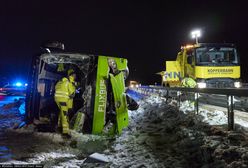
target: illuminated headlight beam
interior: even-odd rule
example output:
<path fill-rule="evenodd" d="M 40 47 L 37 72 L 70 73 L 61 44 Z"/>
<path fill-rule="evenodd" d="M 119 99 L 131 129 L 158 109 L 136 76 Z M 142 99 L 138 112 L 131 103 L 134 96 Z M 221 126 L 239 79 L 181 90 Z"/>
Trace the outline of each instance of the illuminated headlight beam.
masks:
<path fill-rule="evenodd" d="M 240 88 L 241 86 L 241 82 L 237 81 L 238 82 L 234 82 L 234 87 L 236 88 Z"/>
<path fill-rule="evenodd" d="M 206 88 L 206 83 L 204 82 L 201 82 L 197 83 L 198 88 Z"/>

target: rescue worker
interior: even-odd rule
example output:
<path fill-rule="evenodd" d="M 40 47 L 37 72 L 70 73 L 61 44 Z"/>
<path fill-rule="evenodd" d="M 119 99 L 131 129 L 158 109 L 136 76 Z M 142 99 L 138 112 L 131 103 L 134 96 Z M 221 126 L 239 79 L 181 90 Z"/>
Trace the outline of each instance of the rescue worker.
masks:
<path fill-rule="evenodd" d="M 185 78 L 181 81 L 181 83 L 182 87 L 193 88 L 195 88 L 197 84 L 194 79 L 187 77 Z"/>
<path fill-rule="evenodd" d="M 60 63 L 59 65 L 58 63 L 57 72 L 63 72 L 65 70 L 64 65 L 65 64 Z"/>
<path fill-rule="evenodd" d="M 196 81 L 193 79 L 189 77 L 185 77 L 187 78 L 182 79 L 181 83 L 182 87 L 191 88 L 195 88 L 197 85 Z M 195 101 L 191 100 L 188 100 L 190 106 L 195 108 Z M 186 91 L 185 96 L 188 97 L 188 93 Z"/>
<path fill-rule="evenodd" d="M 69 70 L 68 72 L 68 76 L 66 77 L 64 77 L 56 84 L 55 89 L 55 93 L 54 97 L 55 101 L 58 106 L 60 110 L 58 120 L 58 127 L 61 127 L 62 129 L 62 134 L 66 135 L 70 135 L 69 129 L 68 112 L 73 106 L 73 99 L 75 95 L 75 91 L 76 89 L 75 84 L 76 74 L 73 70 Z"/>

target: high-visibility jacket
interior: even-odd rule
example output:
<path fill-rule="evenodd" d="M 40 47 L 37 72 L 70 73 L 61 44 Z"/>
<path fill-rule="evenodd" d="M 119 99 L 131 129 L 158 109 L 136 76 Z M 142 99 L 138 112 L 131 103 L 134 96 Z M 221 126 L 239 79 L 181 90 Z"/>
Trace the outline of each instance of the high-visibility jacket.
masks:
<path fill-rule="evenodd" d="M 184 78 L 182 81 L 182 86 L 185 87 L 191 88 L 195 88 L 197 84 L 194 79 L 190 78 Z"/>
<path fill-rule="evenodd" d="M 74 84 L 69 79 L 64 77 L 65 78 L 63 78 L 58 82 L 57 83 L 55 87 L 55 100 L 61 102 L 66 102 L 70 100 L 72 100 L 75 95 L 75 91 L 76 89 Z"/>
<path fill-rule="evenodd" d="M 61 63 L 59 64 L 58 65 L 57 72 L 63 72 L 65 70 L 64 66 L 65 65 Z"/>
<path fill-rule="evenodd" d="M 69 69 L 67 72 L 67 74 L 69 77 L 71 73 L 75 71 L 73 69 Z"/>

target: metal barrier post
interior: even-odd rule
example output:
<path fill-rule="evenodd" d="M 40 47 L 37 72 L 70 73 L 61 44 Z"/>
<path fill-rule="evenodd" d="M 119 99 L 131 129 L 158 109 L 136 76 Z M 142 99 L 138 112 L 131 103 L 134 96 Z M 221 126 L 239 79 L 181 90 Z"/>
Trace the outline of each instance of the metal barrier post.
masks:
<path fill-rule="evenodd" d="M 196 92 L 194 98 L 195 96 L 195 104 L 194 102 L 196 114 L 198 115 L 199 109 L 199 105 L 198 104 L 199 100 L 198 102 L 199 93 Z"/>
<path fill-rule="evenodd" d="M 170 90 L 166 89 L 166 103 L 168 103 L 168 99 L 169 95 L 168 91 Z"/>
<path fill-rule="evenodd" d="M 233 104 L 233 96 L 228 95 L 227 97 L 228 101 L 227 105 L 228 103 L 228 130 L 234 130 L 234 119 Z"/>
<path fill-rule="evenodd" d="M 177 91 L 178 103 L 178 107 L 180 107 L 181 92 L 179 91 Z"/>

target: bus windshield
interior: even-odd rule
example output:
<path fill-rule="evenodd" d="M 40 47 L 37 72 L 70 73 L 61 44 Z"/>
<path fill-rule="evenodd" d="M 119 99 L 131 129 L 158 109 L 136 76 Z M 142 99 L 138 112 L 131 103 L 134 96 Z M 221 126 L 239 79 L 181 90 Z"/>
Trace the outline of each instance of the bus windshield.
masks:
<path fill-rule="evenodd" d="M 231 47 L 201 47 L 196 49 L 196 64 L 199 65 L 209 65 L 217 66 L 234 65 L 238 65 L 239 63 L 238 57 L 237 54 L 236 49 Z"/>

